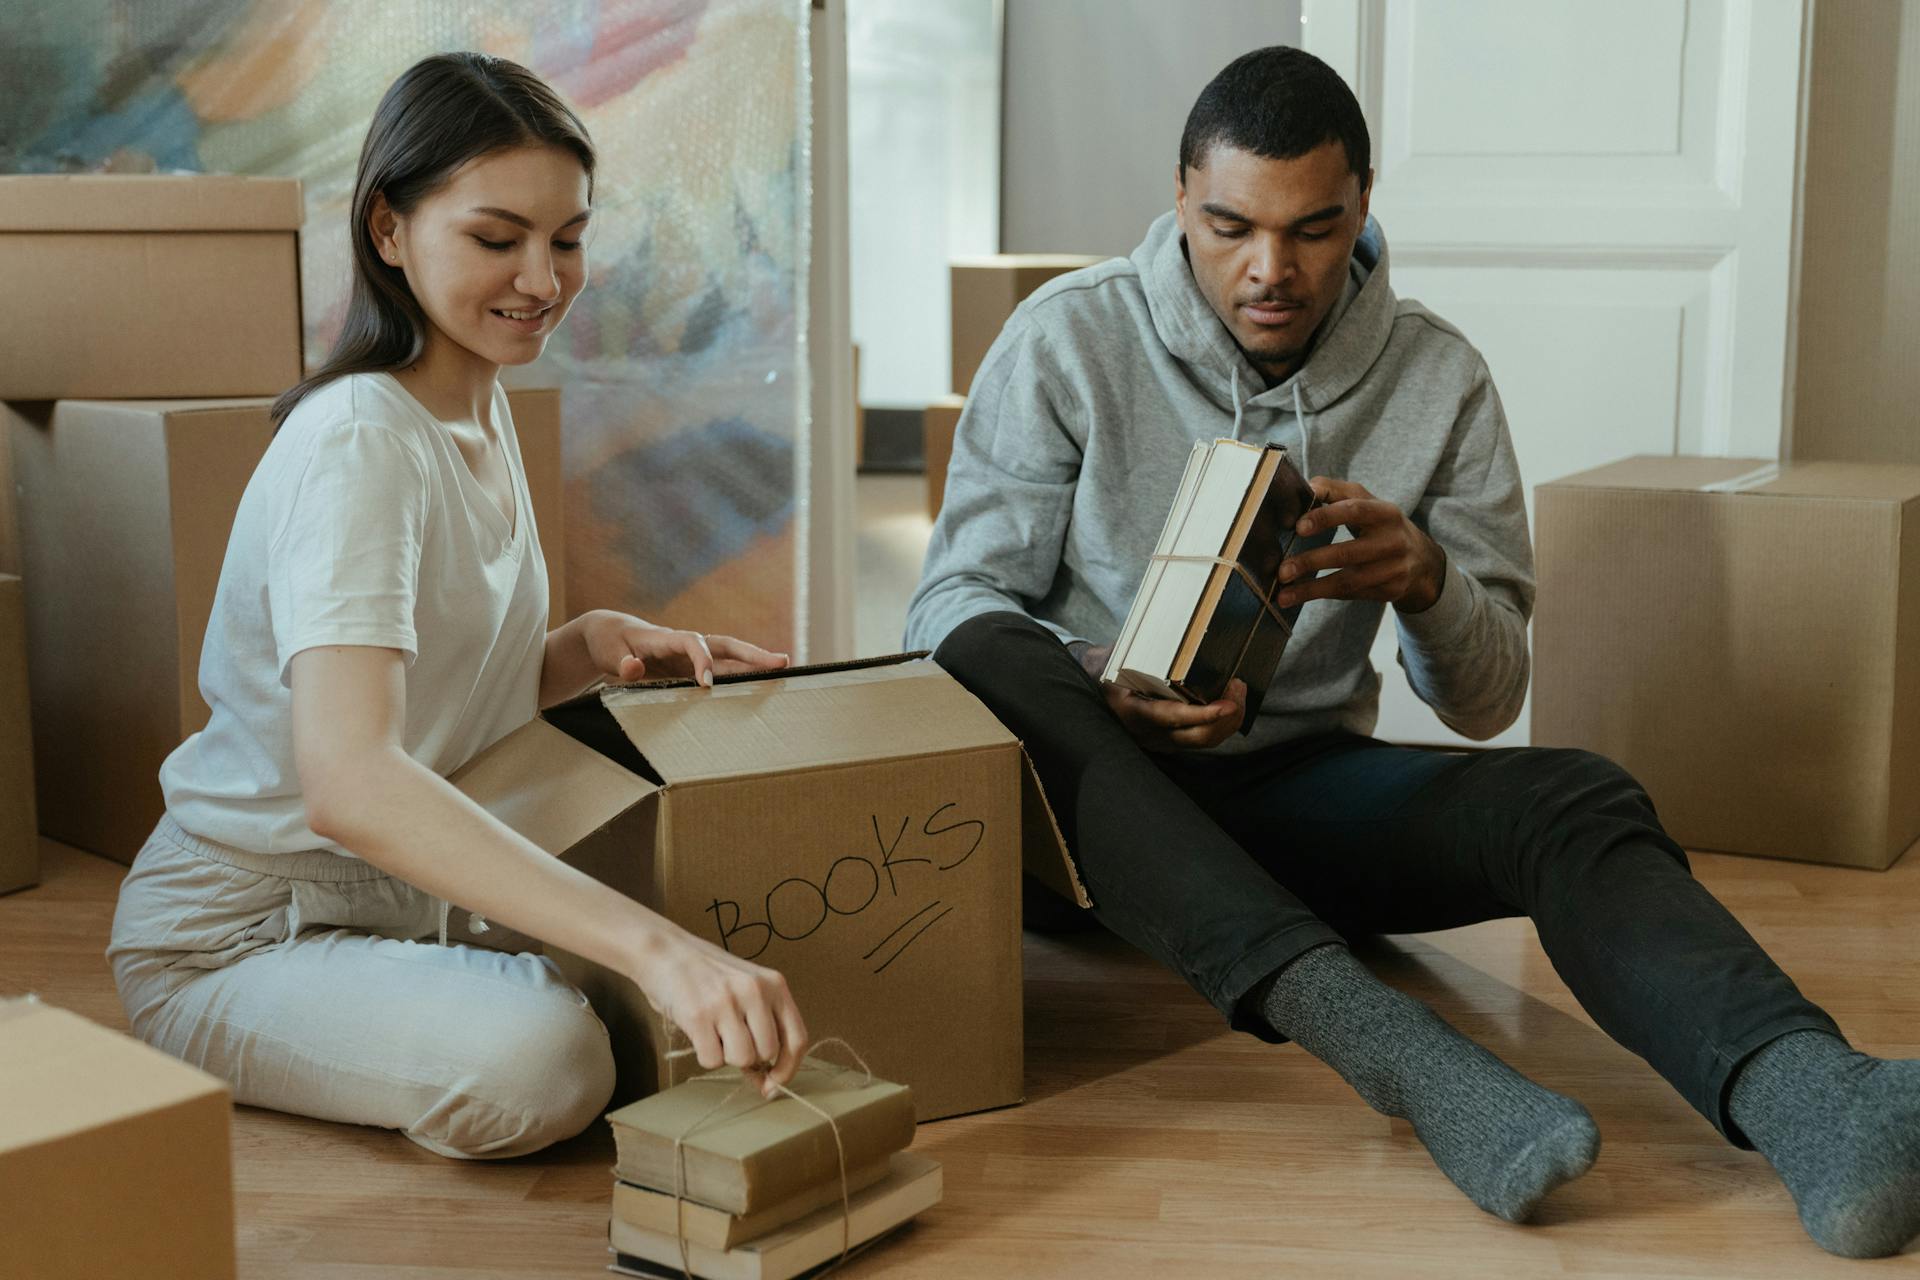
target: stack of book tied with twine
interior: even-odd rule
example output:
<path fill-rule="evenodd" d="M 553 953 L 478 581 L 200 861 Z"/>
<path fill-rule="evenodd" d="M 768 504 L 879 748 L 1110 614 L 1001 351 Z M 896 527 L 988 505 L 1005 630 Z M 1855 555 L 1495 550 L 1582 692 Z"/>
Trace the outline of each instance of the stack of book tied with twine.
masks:
<path fill-rule="evenodd" d="M 1302 606 L 1280 607 L 1276 601 L 1282 560 L 1332 540 L 1329 531 L 1301 538 L 1295 532 L 1298 519 L 1316 504 L 1315 494 L 1284 448 L 1222 439 L 1195 444 L 1169 514 L 1102 678 L 1148 697 L 1202 704 L 1221 698 L 1234 677 L 1248 687 L 1243 733 L 1250 728 L 1294 630 Z"/>
<path fill-rule="evenodd" d="M 615 1273 L 647 1277 L 698 1277 L 702 1280 L 785 1280 L 824 1273 L 941 1200 L 941 1165 L 907 1150 L 916 1129 L 910 1089 L 872 1077 L 872 1073 L 809 1057 L 786 1088 L 769 1101 L 756 1081 L 731 1068 L 702 1075 L 609 1113 L 618 1153 L 609 1235 Z"/>

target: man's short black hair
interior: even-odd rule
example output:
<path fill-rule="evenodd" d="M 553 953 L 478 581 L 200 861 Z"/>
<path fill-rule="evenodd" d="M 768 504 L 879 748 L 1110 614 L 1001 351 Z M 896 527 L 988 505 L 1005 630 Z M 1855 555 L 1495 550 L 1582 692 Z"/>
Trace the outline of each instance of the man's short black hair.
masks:
<path fill-rule="evenodd" d="M 1182 175 L 1190 168 L 1204 168 L 1209 150 L 1221 143 L 1270 159 L 1295 159 L 1332 140 L 1342 143 L 1350 168 L 1365 189 L 1369 179 L 1370 147 L 1366 122 L 1352 90 L 1331 67 L 1306 51 L 1286 46 L 1273 46 L 1252 51 L 1234 60 L 1203 89 L 1190 112 L 1181 138 L 1179 158 Z"/>

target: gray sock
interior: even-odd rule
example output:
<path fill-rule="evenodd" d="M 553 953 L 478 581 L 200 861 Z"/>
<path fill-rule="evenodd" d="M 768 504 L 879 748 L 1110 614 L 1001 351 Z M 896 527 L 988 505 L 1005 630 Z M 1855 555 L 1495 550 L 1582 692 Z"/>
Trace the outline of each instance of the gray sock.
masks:
<path fill-rule="evenodd" d="M 1836 1036 L 1816 1029 L 1782 1035 L 1752 1056 L 1736 1077 L 1728 1102 L 1733 1121 L 1775 1167 L 1794 1199 L 1804 1228 L 1821 1247 L 1839 1256 L 1864 1258 L 1894 1255 L 1920 1234 L 1920 1060 L 1884 1060 L 1857 1052 Z"/>
<path fill-rule="evenodd" d="M 1599 1135 L 1588 1112 L 1579 1102 L 1536 1085 L 1445 1023 L 1424 1004 L 1379 982 L 1343 945 L 1326 945 L 1310 950 L 1282 969 L 1259 999 L 1268 1024 L 1335 1069 L 1378 1112 L 1408 1120 L 1440 1169 L 1479 1207 L 1511 1222 L 1524 1221 L 1551 1189 L 1587 1171 L 1598 1153 Z"/>

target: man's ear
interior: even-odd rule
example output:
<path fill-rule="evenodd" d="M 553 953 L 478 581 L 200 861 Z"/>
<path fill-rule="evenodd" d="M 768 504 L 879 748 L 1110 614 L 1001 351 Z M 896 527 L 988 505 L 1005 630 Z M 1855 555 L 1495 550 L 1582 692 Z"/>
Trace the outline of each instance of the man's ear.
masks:
<path fill-rule="evenodd" d="M 1186 191 L 1184 180 L 1184 165 L 1177 161 L 1176 166 L 1175 184 L 1176 204 L 1176 218 L 1184 231 L 1185 223 Z"/>
<path fill-rule="evenodd" d="M 1370 169 L 1367 174 L 1365 182 L 1360 191 L 1357 205 L 1359 225 L 1363 232 L 1369 215 L 1370 205 L 1370 199 L 1374 185 L 1374 171 Z"/>

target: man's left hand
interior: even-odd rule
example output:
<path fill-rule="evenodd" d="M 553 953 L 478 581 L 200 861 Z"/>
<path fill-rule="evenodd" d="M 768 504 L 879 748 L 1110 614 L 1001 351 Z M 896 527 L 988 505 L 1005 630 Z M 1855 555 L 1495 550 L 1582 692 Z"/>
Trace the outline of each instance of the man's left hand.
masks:
<path fill-rule="evenodd" d="M 1283 608 L 1320 598 L 1372 600 L 1390 603 L 1404 613 L 1417 613 L 1431 607 L 1439 598 L 1446 566 L 1445 552 L 1394 504 L 1376 497 L 1360 484 L 1317 475 L 1310 483 L 1321 502 L 1301 518 L 1295 529 L 1302 537 L 1346 525 L 1353 538 L 1304 552 L 1284 560 L 1279 575 L 1283 588 L 1275 602 Z M 1316 571 L 1326 571 L 1316 578 L 1301 581 Z"/>

